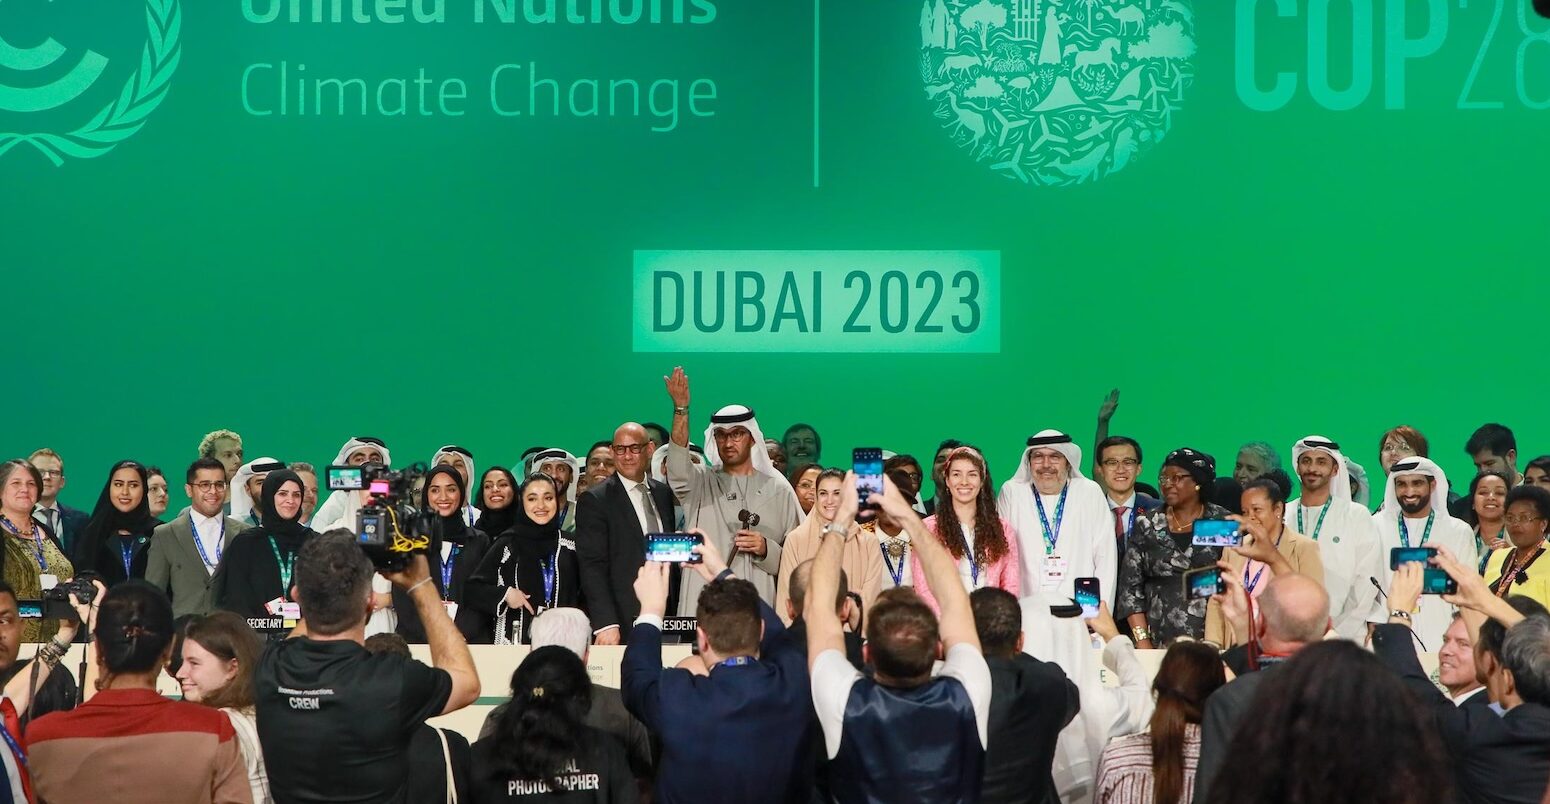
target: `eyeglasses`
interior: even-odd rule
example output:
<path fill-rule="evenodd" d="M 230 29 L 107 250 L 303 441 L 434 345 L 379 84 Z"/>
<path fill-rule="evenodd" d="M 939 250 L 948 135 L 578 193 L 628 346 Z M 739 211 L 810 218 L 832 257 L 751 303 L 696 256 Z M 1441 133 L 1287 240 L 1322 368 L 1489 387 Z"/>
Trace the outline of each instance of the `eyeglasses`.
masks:
<path fill-rule="evenodd" d="M 1510 514 L 1504 517 L 1504 521 L 1508 524 L 1527 524 L 1541 519 L 1540 516 L 1532 514 Z"/>
<path fill-rule="evenodd" d="M 1159 485 L 1166 486 L 1190 483 L 1194 480 L 1190 474 L 1169 474 L 1159 476 Z"/>
<path fill-rule="evenodd" d="M 642 454 L 647 445 L 644 443 L 636 443 L 634 444 L 615 444 L 611 445 L 612 452 L 616 455 L 623 455 L 628 454 L 637 455 Z"/>
<path fill-rule="evenodd" d="M 1139 461 L 1129 458 L 1123 459 L 1107 459 L 1101 462 L 1102 467 L 1109 469 L 1114 469 L 1122 467 L 1128 469 L 1133 469 L 1139 465 Z"/>
<path fill-rule="evenodd" d="M 38 471 L 40 476 L 44 478 L 57 477 L 62 477 L 64 473 L 62 470 L 52 470 L 42 469 Z"/>
<path fill-rule="evenodd" d="M 229 483 L 225 481 L 201 481 L 192 485 L 201 492 L 206 492 L 214 490 L 223 491 L 228 488 Z"/>

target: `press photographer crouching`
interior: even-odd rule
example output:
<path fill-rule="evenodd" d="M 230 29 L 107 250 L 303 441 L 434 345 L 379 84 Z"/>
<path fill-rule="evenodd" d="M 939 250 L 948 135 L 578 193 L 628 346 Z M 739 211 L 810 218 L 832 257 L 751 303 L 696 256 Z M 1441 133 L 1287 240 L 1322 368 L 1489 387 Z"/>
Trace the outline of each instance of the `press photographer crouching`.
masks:
<path fill-rule="evenodd" d="M 30 773 L 38 802 L 114 802 L 118 804 L 160 804 L 173 801 L 203 804 L 252 803 L 247 774 L 230 720 L 219 710 L 165 698 L 156 691 L 157 680 L 170 657 L 173 628 L 172 606 L 164 593 L 144 581 L 130 580 L 119 583 L 91 609 L 78 605 L 77 612 L 92 624 L 94 669 L 84 686 L 97 692 L 73 711 L 52 714 L 34 721 L 26 730 Z M 71 626 L 61 623 L 62 634 Z"/>
<path fill-rule="evenodd" d="M 393 653 L 370 654 L 363 646 L 367 619 L 371 612 L 373 565 L 350 532 L 340 529 L 309 539 L 297 557 L 293 593 L 303 620 L 289 639 L 268 647 L 255 674 L 256 721 L 275 802 L 405 802 L 411 738 L 426 719 L 467 707 L 479 697 L 480 685 L 468 647 L 439 600 L 424 554 L 413 554 L 403 570 L 383 575 L 408 593 L 424 626 L 434 668 Z"/>

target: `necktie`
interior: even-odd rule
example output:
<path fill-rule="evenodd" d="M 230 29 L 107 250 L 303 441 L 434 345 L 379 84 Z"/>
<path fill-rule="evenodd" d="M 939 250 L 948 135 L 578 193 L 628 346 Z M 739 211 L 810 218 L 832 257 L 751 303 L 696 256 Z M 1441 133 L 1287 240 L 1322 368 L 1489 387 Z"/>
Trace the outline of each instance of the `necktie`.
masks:
<path fill-rule="evenodd" d="M 1129 509 L 1127 506 L 1116 506 L 1113 510 L 1115 521 L 1115 532 L 1117 541 L 1121 547 L 1123 547 L 1126 535 L 1124 529 L 1125 515 Z"/>
<path fill-rule="evenodd" d="M 656 533 L 661 532 L 661 527 L 654 504 L 646 484 L 643 482 L 636 485 L 641 497 L 647 528 L 646 533 Z"/>

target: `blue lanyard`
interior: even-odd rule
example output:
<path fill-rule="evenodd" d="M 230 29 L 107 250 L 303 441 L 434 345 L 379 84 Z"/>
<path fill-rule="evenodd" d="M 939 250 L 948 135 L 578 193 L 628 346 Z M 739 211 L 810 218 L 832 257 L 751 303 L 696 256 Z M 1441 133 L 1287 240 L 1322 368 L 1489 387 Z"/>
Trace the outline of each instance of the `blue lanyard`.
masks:
<path fill-rule="evenodd" d="M 555 561 L 547 561 L 540 559 L 540 566 L 543 577 L 545 602 L 545 607 L 554 607 L 554 591 L 557 569 L 557 551 Z"/>
<path fill-rule="evenodd" d="M 1313 532 L 1310 536 L 1314 541 L 1318 541 L 1324 519 L 1330 508 L 1332 501 L 1332 496 L 1322 507 Z M 1305 532 L 1304 527 L 1303 506 L 1299 505 L 1297 512 L 1297 526 L 1300 533 Z M 1403 518 L 1401 515 L 1401 522 Z"/>
<path fill-rule="evenodd" d="M 1251 580 L 1249 574 L 1249 564 L 1254 562 L 1246 562 L 1244 569 L 1244 586 L 1247 594 L 1252 595 L 1259 583 L 1268 564 L 1262 564 Z M 1275 544 L 1276 549 L 1279 550 L 1279 546 L 1285 534 L 1284 527 Z"/>
<path fill-rule="evenodd" d="M 977 588 L 980 569 L 972 554 L 965 557 L 968 560 L 971 572 L 972 585 Z"/>
<path fill-rule="evenodd" d="M 131 565 L 132 565 L 134 537 L 131 535 L 122 537 L 124 541 L 120 548 L 124 569 L 126 579 L 132 577 Z"/>
<path fill-rule="evenodd" d="M 215 562 L 211 562 L 200 538 L 191 511 L 189 518 L 195 544 L 201 558 L 207 569 L 213 569 L 218 565 L 222 557 L 225 527 L 224 522 L 224 516 L 219 517 L 220 528 L 219 535 L 215 547 Z"/>
<path fill-rule="evenodd" d="M 754 660 L 751 656 L 734 656 L 720 662 L 715 666 L 722 667 L 736 667 L 751 664 Z"/>
<path fill-rule="evenodd" d="M 454 566 L 463 546 L 454 544 L 450 552 L 448 559 L 442 563 L 441 569 L 442 585 L 442 595 L 444 600 L 450 600 L 450 587 Z"/>
<path fill-rule="evenodd" d="M 34 523 L 33 533 L 34 537 L 34 552 L 40 572 L 46 572 L 44 541 L 40 526 Z M 6 519 L 0 516 L 0 522 L 6 529 L 19 538 L 26 538 Z"/>
<path fill-rule="evenodd" d="M 1046 555 L 1053 555 L 1057 545 L 1063 517 L 1063 510 L 1069 488 L 1069 482 L 1062 489 L 1056 508 L 1054 525 L 1052 529 L 1042 502 L 1042 496 L 1037 489 L 1033 489 L 1035 499 L 1043 531 L 1046 549 Z"/>
<path fill-rule="evenodd" d="M 895 587 L 901 586 L 905 563 L 908 560 L 907 553 L 900 557 L 897 570 L 889 557 L 887 545 L 880 542 L 878 547 L 881 551 L 885 565 L 894 583 Z"/>
<path fill-rule="evenodd" d="M 1410 545 L 1409 533 L 1402 510 L 1397 518 L 1399 532 L 1404 546 L 1409 549 Z M 1423 546 L 1428 542 L 1429 538 L 1435 518 L 1435 510 L 1429 513 L 1423 533 L 1420 542 L 1418 546 Z"/>
<path fill-rule="evenodd" d="M 475 520 L 474 510 L 473 506 L 465 505 L 464 513 L 467 524 L 470 527 L 474 526 Z"/>
<path fill-rule="evenodd" d="M 23 768 L 27 768 L 28 764 L 27 756 L 18 743 L 15 738 L 3 724 L 0 724 L 0 735 L 11 752 Z"/>

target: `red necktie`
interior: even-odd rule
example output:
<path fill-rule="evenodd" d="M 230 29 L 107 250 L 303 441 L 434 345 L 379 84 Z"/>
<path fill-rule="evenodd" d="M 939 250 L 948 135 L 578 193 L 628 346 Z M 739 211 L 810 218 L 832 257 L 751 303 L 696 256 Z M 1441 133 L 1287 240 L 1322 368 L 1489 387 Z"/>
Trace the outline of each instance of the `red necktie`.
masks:
<path fill-rule="evenodd" d="M 1122 545 L 1125 539 L 1124 520 L 1125 515 L 1129 509 L 1127 506 L 1117 506 L 1113 509 L 1115 520 L 1115 533 L 1117 539 Z"/>

